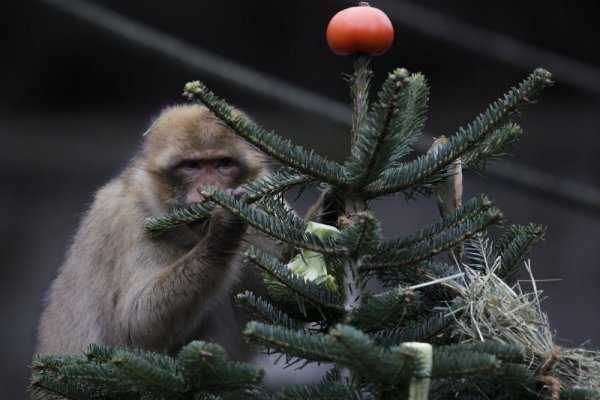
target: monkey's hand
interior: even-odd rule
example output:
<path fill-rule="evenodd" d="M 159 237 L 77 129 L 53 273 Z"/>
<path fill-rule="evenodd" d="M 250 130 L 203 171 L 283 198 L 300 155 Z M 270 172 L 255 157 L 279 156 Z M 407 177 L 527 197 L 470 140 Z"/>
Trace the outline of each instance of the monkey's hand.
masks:
<path fill-rule="evenodd" d="M 212 212 L 206 237 L 213 244 L 224 250 L 238 249 L 237 248 L 246 231 L 247 225 L 240 217 L 220 207 L 216 207 Z M 227 189 L 226 193 L 240 201 L 245 201 L 247 197 L 247 193 L 245 189 L 239 187 L 234 189 Z"/>

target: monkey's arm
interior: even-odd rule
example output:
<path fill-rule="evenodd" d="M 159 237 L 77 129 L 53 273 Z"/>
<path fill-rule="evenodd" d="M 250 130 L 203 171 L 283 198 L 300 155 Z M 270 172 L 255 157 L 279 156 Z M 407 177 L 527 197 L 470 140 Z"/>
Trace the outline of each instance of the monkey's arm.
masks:
<path fill-rule="evenodd" d="M 152 348 L 163 351 L 174 342 L 187 335 L 202 318 L 222 298 L 221 294 L 227 293 L 230 284 L 235 281 L 236 268 L 236 256 L 246 229 L 244 222 L 223 209 L 214 209 L 206 235 L 196 246 L 176 261 L 130 287 L 123 301 L 121 316 L 121 329 L 125 330 L 127 345 L 133 347 Z M 172 342 L 165 343 L 165 338 L 171 338 Z"/>
<path fill-rule="evenodd" d="M 305 221 L 313 221 L 323 223 L 329 225 L 336 225 L 340 216 L 344 215 L 343 201 L 335 195 L 329 192 L 322 192 L 319 198 L 308 210 L 304 218 Z"/>

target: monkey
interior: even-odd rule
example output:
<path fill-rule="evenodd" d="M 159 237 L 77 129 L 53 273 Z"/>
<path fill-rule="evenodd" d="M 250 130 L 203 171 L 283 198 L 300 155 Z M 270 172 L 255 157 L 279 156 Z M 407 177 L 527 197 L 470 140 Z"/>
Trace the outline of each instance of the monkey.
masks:
<path fill-rule="evenodd" d="M 47 293 L 38 328 L 36 353 L 55 354 L 76 354 L 84 351 L 91 342 L 107 346 L 146 350 L 172 355 L 190 341 L 197 339 L 215 342 L 225 348 L 232 359 L 246 361 L 253 357 L 253 350 L 243 339 L 242 331 L 248 317 L 233 305 L 233 296 L 247 289 L 260 293 L 263 289 L 257 276 L 241 263 L 240 250 L 251 244 L 266 251 L 277 252 L 276 244 L 248 228 L 240 218 L 220 207 L 213 210 L 208 224 L 192 224 L 173 229 L 157 239 L 151 239 L 144 233 L 143 224 L 147 217 L 164 214 L 176 207 L 186 206 L 202 200 L 202 192 L 208 185 L 230 191 L 236 196 L 243 194 L 238 188 L 242 183 L 268 175 L 265 156 L 240 139 L 203 105 L 177 105 L 165 109 L 150 128 L 140 149 L 121 173 L 96 193 L 92 205 L 84 215 L 65 259 Z"/>

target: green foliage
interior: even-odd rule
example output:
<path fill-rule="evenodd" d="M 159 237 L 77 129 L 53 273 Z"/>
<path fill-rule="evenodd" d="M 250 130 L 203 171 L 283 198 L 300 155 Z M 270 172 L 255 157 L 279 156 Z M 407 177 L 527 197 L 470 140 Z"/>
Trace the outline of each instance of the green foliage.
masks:
<path fill-rule="evenodd" d="M 524 349 L 518 346 L 510 345 L 504 343 L 488 341 L 490 342 L 477 342 L 454 344 L 443 346 L 437 349 L 439 353 L 438 356 L 443 353 L 450 354 L 452 353 L 457 354 L 464 352 L 470 352 L 495 355 L 494 356 L 503 361 L 514 363 L 519 363 L 525 361 L 524 353 Z"/>
<path fill-rule="evenodd" d="M 510 400 L 514 399 L 525 400 L 542 399 L 546 398 L 533 389 L 536 384 L 533 372 L 522 365 L 509 364 L 501 367 L 495 372 L 474 377 L 472 375 L 469 379 L 459 378 L 447 378 L 435 379 L 432 383 L 432 400 L 463 399 L 479 400 L 484 398 L 500 400 Z"/>
<path fill-rule="evenodd" d="M 319 400 L 373 400 L 376 398 L 365 391 L 358 390 L 349 385 L 336 382 L 325 382 L 315 385 L 300 385 L 285 387 L 275 396 L 275 400 L 304 400 L 308 399 Z"/>
<path fill-rule="evenodd" d="M 273 257 L 257 249 L 250 247 L 245 254 L 247 262 L 251 263 L 273 279 L 277 281 L 294 293 L 298 295 L 299 307 L 303 309 L 306 301 L 324 313 L 334 314 L 343 312 L 343 300 L 341 296 L 317 285 L 297 277 L 283 264 Z"/>
<path fill-rule="evenodd" d="M 181 350 L 177 357 L 177 363 L 181 369 L 181 374 L 193 391 L 220 392 L 235 392 L 246 393 L 260 385 L 264 378 L 264 372 L 248 364 L 229 362 L 224 349 L 216 344 L 201 342 L 192 342 Z"/>
<path fill-rule="evenodd" d="M 428 89 L 423 76 L 400 69 L 391 74 L 383 85 L 379 100 L 364 124 L 345 167 L 292 144 L 273 133 L 266 131 L 217 97 L 200 82 L 189 83 L 185 88 L 189 98 L 200 100 L 236 133 L 275 159 L 283 163 L 285 167 L 273 176 L 247 185 L 254 198 L 280 193 L 296 185 L 304 185 L 314 181 L 329 184 L 332 191 L 344 193 L 352 192 L 366 199 L 401 192 L 408 196 L 418 193 L 429 193 L 433 185 L 447 177 L 445 170 L 457 157 L 465 156 L 465 164 L 479 170 L 485 165 L 485 161 L 501 156 L 503 146 L 514 141 L 521 133 L 520 128 L 512 123 L 505 124 L 506 119 L 521 106 L 531 101 L 540 90 L 552 83 L 549 72 L 538 68 L 517 87 L 512 89 L 465 128 L 461 128 L 436 152 L 423 155 L 412 161 L 398 164 L 399 159 L 406 154 L 422 128 L 427 101 Z M 207 217 L 211 207 L 194 205 L 166 216 L 149 219 L 145 229 L 157 235 L 169 228 Z"/>
<path fill-rule="evenodd" d="M 284 312 L 278 309 L 269 302 L 260 297 L 256 297 L 254 293 L 247 291 L 237 295 L 235 300 L 236 304 L 250 311 L 255 319 L 275 325 L 277 325 L 291 329 L 299 329 L 301 325 L 301 321 L 296 321 Z"/>
<path fill-rule="evenodd" d="M 373 252 L 380 241 L 381 235 L 381 224 L 371 212 L 361 212 L 352 216 L 348 222 L 348 226 L 342 230 L 341 234 L 336 242 L 343 251 L 351 257 L 368 253 Z"/>
<path fill-rule="evenodd" d="M 285 167 L 281 167 L 276 171 L 266 177 L 257 179 L 242 186 L 247 190 L 250 200 L 256 199 L 257 200 L 273 197 L 279 195 L 296 186 L 309 184 L 315 181 L 315 179 L 309 176 L 297 172 L 293 169 Z"/>
<path fill-rule="evenodd" d="M 374 339 L 381 345 L 387 347 L 398 345 L 404 342 L 436 342 L 436 338 L 442 334 L 454 321 L 455 316 L 451 313 L 434 312 L 431 316 L 424 318 L 419 318 L 411 319 L 394 329 L 384 329 L 377 331 L 374 335 Z"/>
<path fill-rule="evenodd" d="M 435 255 L 451 248 L 491 225 L 500 222 L 503 218 L 502 213 L 497 209 L 493 207 L 492 208 L 484 210 L 472 218 L 466 219 L 458 225 L 441 231 L 430 237 L 423 237 L 422 240 L 410 242 L 401 247 L 396 244 L 399 240 L 393 240 L 390 242 L 385 242 L 370 255 L 367 261 L 364 269 L 367 270 L 387 268 L 397 268 L 413 264 L 430 258 Z"/>
<path fill-rule="evenodd" d="M 406 154 L 420 133 L 424 123 L 428 97 L 428 88 L 424 77 L 420 74 L 410 74 L 404 69 L 397 69 L 387 77 L 379 94 L 379 100 L 373 108 L 362 128 L 352 149 L 352 153 L 346 164 L 348 176 L 348 184 L 359 189 L 379 176 L 379 174 Z"/>
<path fill-rule="evenodd" d="M 310 334 L 308 330 L 295 330 L 268 324 L 253 321 L 247 324 L 245 331 L 245 335 L 254 342 L 260 344 L 268 349 L 272 349 L 284 354 L 288 357 L 297 357 L 308 361 L 325 362 L 329 362 L 334 361 L 329 350 L 334 342 L 331 337 L 322 333 Z"/>
<path fill-rule="evenodd" d="M 415 308 L 415 303 L 419 301 L 416 293 L 408 289 L 396 288 L 389 291 L 365 298 L 360 307 L 353 310 L 350 321 L 352 325 L 368 333 L 385 329 L 392 329 L 400 325 L 403 319 Z"/>
<path fill-rule="evenodd" d="M 248 364 L 235 363 L 228 361 L 224 349 L 215 344 L 203 342 L 192 342 L 181 350 L 176 359 L 156 353 L 115 349 L 94 345 L 90 346 L 84 357 L 68 356 L 37 356 L 33 364 L 33 376 L 30 389 L 35 393 L 49 393 L 73 399 L 197 399 L 214 394 L 225 397 L 247 398 L 262 384 L 263 372 Z"/>
<path fill-rule="evenodd" d="M 561 400 L 596 400 L 600 399 L 600 392 L 584 388 L 568 388 L 561 391 L 560 396 L 561 394 Z"/>
<path fill-rule="evenodd" d="M 484 140 L 479 143 L 461 157 L 464 166 L 478 172 L 483 172 L 488 161 L 496 159 L 503 155 L 503 149 L 517 141 L 523 132 L 520 126 L 512 122 L 510 122 L 496 129 Z"/>
<path fill-rule="evenodd" d="M 345 174 L 344 168 L 336 163 L 328 160 L 311 150 L 308 151 L 299 146 L 294 145 L 288 140 L 283 139 L 274 133 L 265 130 L 241 113 L 236 111 L 224 101 L 220 99 L 201 82 L 189 82 L 184 89 L 190 99 L 197 99 L 207 106 L 213 113 L 238 135 L 252 144 L 269 156 L 285 165 L 314 178 L 321 181 L 333 184 L 338 184 L 342 182 Z"/>
<path fill-rule="evenodd" d="M 210 202 L 203 202 L 201 203 L 195 203 L 187 207 L 182 207 L 171 211 L 170 215 L 164 216 L 156 216 L 148 218 L 145 222 L 144 227 L 145 231 L 152 237 L 158 237 L 167 230 L 180 226 L 192 223 L 202 219 L 207 220 L 210 213 L 214 207 L 214 204 Z"/>
<path fill-rule="evenodd" d="M 439 219 L 434 223 L 427 225 L 415 232 L 386 242 L 381 246 L 387 251 L 403 247 L 407 247 L 423 241 L 428 240 L 440 234 L 463 224 L 467 221 L 471 220 L 482 212 L 491 208 L 493 203 L 486 196 L 482 195 L 471 199 L 451 213 Z"/>
<path fill-rule="evenodd" d="M 543 238 L 544 232 L 544 227 L 533 224 L 528 225 L 512 225 L 507 228 L 496 246 L 496 251 L 495 255 L 502 260 L 501 266 L 496 273 L 502 278 L 509 280 L 513 279 L 518 267 L 534 245 Z"/>
<path fill-rule="evenodd" d="M 386 169 L 377 180 L 370 183 L 364 188 L 367 193 L 368 197 L 375 197 L 407 190 L 416 191 L 429 187 L 436 182 L 444 178 L 443 169 L 448 166 L 456 159 L 466 153 L 474 151 L 477 146 L 483 146 L 490 151 L 479 153 L 471 153 L 470 163 L 480 162 L 496 154 L 491 153 L 491 147 L 485 145 L 486 140 L 492 141 L 498 127 L 514 112 L 521 106 L 531 101 L 533 97 L 543 88 L 552 84 L 551 75 L 543 69 L 537 69 L 517 87 L 512 89 L 506 94 L 491 105 L 470 124 L 465 128 L 461 128 L 436 152 L 423 155 L 412 161 Z"/>

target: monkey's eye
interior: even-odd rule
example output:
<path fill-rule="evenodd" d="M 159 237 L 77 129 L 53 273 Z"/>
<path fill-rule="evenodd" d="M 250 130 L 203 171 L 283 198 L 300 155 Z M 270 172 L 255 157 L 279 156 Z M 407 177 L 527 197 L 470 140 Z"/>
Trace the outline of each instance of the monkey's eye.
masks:
<path fill-rule="evenodd" d="M 186 159 L 188 160 L 183 160 L 180 165 L 181 168 L 188 169 L 198 169 L 201 167 L 201 163 L 199 160 L 193 159 Z"/>
<path fill-rule="evenodd" d="M 233 166 L 234 164 L 234 162 L 232 158 L 230 157 L 225 157 L 220 159 L 219 158 L 218 165 L 216 165 L 220 168 L 229 168 Z"/>

